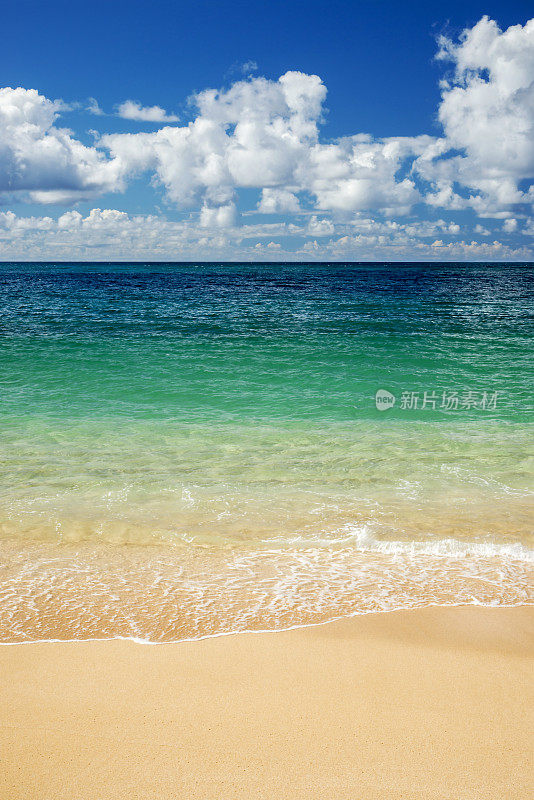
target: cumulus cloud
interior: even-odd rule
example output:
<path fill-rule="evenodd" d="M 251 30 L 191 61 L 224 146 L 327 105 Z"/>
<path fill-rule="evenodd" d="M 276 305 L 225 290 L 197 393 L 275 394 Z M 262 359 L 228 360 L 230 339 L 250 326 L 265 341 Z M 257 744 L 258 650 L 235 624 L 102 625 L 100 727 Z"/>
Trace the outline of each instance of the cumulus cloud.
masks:
<path fill-rule="evenodd" d="M 117 113 L 119 117 L 130 120 L 149 122 L 177 122 L 180 118 L 173 114 L 168 114 L 164 109 L 157 105 L 147 107 L 143 107 L 140 103 L 132 100 L 127 100 L 117 106 Z"/>
<path fill-rule="evenodd" d="M 514 218 L 509 218 L 504 221 L 503 226 L 503 230 L 507 233 L 512 233 L 517 230 L 518 225 L 517 220 Z"/>
<path fill-rule="evenodd" d="M 294 193 L 286 189 L 263 188 L 260 201 L 258 205 L 258 212 L 265 214 L 272 214 L 295 213 L 299 211 L 299 203 L 298 199 Z"/>
<path fill-rule="evenodd" d="M 518 237 L 532 230 L 528 223 L 519 227 L 516 220 L 527 218 L 534 194 L 534 21 L 502 31 L 486 16 L 455 40 L 440 38 L 438 57 L 451 72 L 441 84 L 441 101 L 437 112 L 442 134 L 378 138 L 361 132 L 328 141 L 320 136 L 327 90 L 320 77 L 292 70 L 274 80 L 249 75 L 223 90 L 208 89 L 192 98 L 192 121 L 176 126 L 177 118 L 159 106 L 143 107 L 131 99 L 118 106 L 118 113 L 125 119 L 161 123 L 155 131 L 98 135 L 90 147 L 58 123 L 65 104 L 47 99 L 34 90 L 0 89 L 0 199 L 18 196 L 41 202 L 70 202 L 108 192 L 124 190 L 133 178 L 145 174 L 175 207 L 191 210 L 191 218 L 179 231 L 189 242 L 196 241 L 223 251 L 229 241 L 235 247 L 265 234 L 277 246 L 274 236 L 300 238 L 301 253 L 319 253 L 326 258 L 371 247 L 407 252 L 409 246 L 426 248 L 425 253 L 455 254 L 496 252 L 496 243 L 458 240 L 469 235 L 465 218 L 501 219 L 499 232 Z M 48 236 L 113 230 L 132 233 L 132 218 L 96 210 L 84 218 L 74 210 L 61 216 L 53 230 L 43 216 L 37 229 Z M 289 217 L 284 223 L 249 226 L 239 214 L 241 189 L 256 191 L 256 214 Z M 160 221 L 140 224 L 143 229 L 167 234 L 176 243 L 178 227 L 163 227 Z M 448 213 L 453 219 L 430 222 L 412 219 L 424 202 L 431 217 Z M 478 224 L 472 234 L 490 238 L 500 234 Z M 103 114 L 96 101 L 90 103 L 93 114 Z M 465 211 L 460 225 L 453 217 Z"/>
<path fill-rule="evenodd" d="M 534 21 L 502 31 L 487 17 L 462 34 L 457 42 L 441 37 L 438 58 L 453 63 L 453 73 L 442 85 L 442 99 L 437 113 L 444 130 L 441 137 L 425 135 L 377 139 L 364 133 L 344 137 L 332 142 L 320 142 L 319 133 L 326 90 L 319 77 L 291 71 L 272 82 L 260 77 L 237 82 L 227 91 L 206 90 L 195 97 L 199 115 L 185 128 L 159 131 L 144 138 L 107 136 L 102 143 L 129 168 L 140 169 L 140 159 L 136 148 L 145 155 L 141 168 L 153 169 L 172 200 L 182 205 L 207 201 L 224 205 L 241 186 L 261 189 L 260 213 L 296 213 L 300 207 L 299 195 L 311 196 L 314 208 L 327 212 L 346 213 L 373 210 L 394 216 L 408 213 L 418 201 L 453 211 L 471 208 L 481 216 L 494 216 L 519 203 L 534 203 L 534 189 L 520 185 L 533 180 L 534 160 Z"/>
<path fill-rule="evenodd" d="M 428 199 L 431 203 L 454 209 L 470 206 L 481 215 L 491 216 L 495 212 L 519 203 L 534 203 L 534 193 L 531 186 L 534 176 L 534 19 L 523 25 L 515 25 L 502 32 L 494 20 L 484 17 L 472 28 L 465 30 L 457 42 L 441 36 L 438 59 L 452 63 L 454 72 L 451 78 L 442 82 L 442 100 L 437 114 L 443 127 L 444 138 L 435 144 L 435 152 L 419 158 L 417 168 L 420 174 L 435 185 Z M 455 184 L 467 188 L 461 197 L 454 189 Z M 522 180 L 530 183 L 529 189 L 521 188 Z"/>
<path fill-rule="evenodd" d="M 115 134 L 102 137 L 101 144 L 132 174 L 146 170 L 153 171 L 171 200 L 184 207 L 200 204 L 227 205 L 239 188 L 258 188 L 262 193 L 258 208 L 261 213 L 296 213 L 299 209 L 298 194 L 311 194 L 316 208 L 326 211 L 352 212 L 367 209 L 383 210 L 387 213 L 406 213 L 422 197 L 412 175 L 398 175 L 407 162 L 424 154 L 435 140 L 428 136 L 390 138 L 378 140 L 363 134 L 343 138 L 331 143 L 320 143 L 319 131 L 327 89 L 318 76 L 291 71 L 274 81 L 258 78 L 237 82 L 227 91 L 208 90 L 196 95 L 197 117 L 185 127 L 166 127 L 150 134 Z"/>
<path fill-rule="evenodd" d="M 306 177 L 306 187 L 317 197 L 316 206 L 323 210 L 334 210 L 348 212 L 369 209 L 382 210 L 387 213 L 393 210 L 400 214 L 407 213 L 415 202 L 422 198 L 412 175 L 403 176 L 399 174 L 406 162 L 423 153 L 431 142 L 431 137 L 402 137 L 377 140 L 365 133 L 350 137 L 345 137 L 332 144 L 318 145 L 311 151 Z"/>
<path fill-rule="evenodd" d="M 222 214 L 222 219 L 207 218 L 203 226 L 192 220 L 170 221 L 161 216 L 149 215 L 130 215 L 120 210 L 95 208 L 85 215 L 75 210 L 67 211 L 56 220 L 49 216 L 18 216 L 12 212 L 0 212 L 0 260 L 51 260 L 71 258 L 74 250 L 79 260 L 129 260 L 133 251 L 139 259 L 166 260 L 216 260 L 254 259 L 267 260 L 361 260 L 378 258 L 388 260 L 469 260 L 473 259 L 516 260 L 533 258 L 532 248 L 508 246 L 496 239 L 485 243 L 476 239 L 448 241 L 449 227 L 445 220 L 403 223 L 389 220 L 377 221 L 371 218 L 360 218 L 341 227 L 343 234 L 328 220 L 312 217 L 307 227 L 285 223 L 239 225 L 231 224 L 232 209 L 214 211 Z"/>
<path fill-rule="evenodd" d="M 200 225 L 204 228 L 229 228 L 234 224 L 236 217 L 236 210 L 233 202 L 229 204 L 215 207 L 203 206 L 200 215 Z"/>
<path fill-rule="evenodd" d="M 310 219 L 307 230 L 308 234 L 315 236 L 329 236 L 333 235 L 335 231 L 335 227 L 331 220 L 327 219 L 318 219 L 318 217 L 314 215 Z"/>
<path fill-rule="evenodd" d="M 199 205 L 225 206 L 232 201 L 235 190 L 242 187 L 284 187 L 295 179 L 299 166 L 308 156 L 309 150 L 318 141 L 318 124 L 326 89 L 318 77 L 297 72 L 289 72 L 274 81 L 258 78 L 237 82 L 227 91 L 208 90 L 196 95 L 195 102 L 199 113 L 186 127 L 165 127 L 151 134 L 116 134 L 102 137 L 101 142 L 108 149 L 113 160 L 119 161 L 127 172 L 133 174 L 146 170 L 154 171 L 158 182 L 164 187 L 169 198 L 182 207 Z"/>
<path fill-rule="evenodd" d="M 68 202 L 122 187 L 119 165 L 106 157 L 103 153 L 94 147 L 87 147 L 74 137 L 69 129 L 56 127 L 56 121 L 62 108 L 62 103 L 51 101 L 35 90 L 0 88 L 0 196 L 25 193 L 33 200 L 39 202 Z"/>

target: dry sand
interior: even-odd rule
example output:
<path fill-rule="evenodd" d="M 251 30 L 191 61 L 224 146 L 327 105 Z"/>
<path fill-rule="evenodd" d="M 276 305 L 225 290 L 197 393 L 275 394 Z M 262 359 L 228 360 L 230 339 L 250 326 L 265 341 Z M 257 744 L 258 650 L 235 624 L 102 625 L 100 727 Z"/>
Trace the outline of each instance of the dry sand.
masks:
<path fill-rule="evenodd" d="M 233 800 L 240 798 L 355 800 L 430 800 L 502 800 L 534 797 L 532 762 L 534 608 L 492 609 L 469 607 L 371 615 L 317 627 L 272 634 L 241 634 L 196 642 L 149 646 L 123 641 L 30 644 L 0 647 L 1 758 L 0 791 L 1 800 L 138 800 L 172 799 Z"/>

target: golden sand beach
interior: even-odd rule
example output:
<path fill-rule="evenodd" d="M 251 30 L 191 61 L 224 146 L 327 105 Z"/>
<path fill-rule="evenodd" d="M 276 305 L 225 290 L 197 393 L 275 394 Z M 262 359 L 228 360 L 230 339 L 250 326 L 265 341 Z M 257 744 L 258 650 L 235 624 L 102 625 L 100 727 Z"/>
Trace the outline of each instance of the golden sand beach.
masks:
<path fill-rule="evenodd" d="M 229 800 L 261 798 L 292 800 L 525 800 L 534 796 L 532 749 L 534 682 L 534 608 L 526 606 L 513 608 L 456 607 L 372 614 L 318 626 L 277 633 L 239 634 L 190 642 L 149 646 L 121 640 L 0 646 L 1 753 L 0 796 L 3 800 L 176 800 Z"/>

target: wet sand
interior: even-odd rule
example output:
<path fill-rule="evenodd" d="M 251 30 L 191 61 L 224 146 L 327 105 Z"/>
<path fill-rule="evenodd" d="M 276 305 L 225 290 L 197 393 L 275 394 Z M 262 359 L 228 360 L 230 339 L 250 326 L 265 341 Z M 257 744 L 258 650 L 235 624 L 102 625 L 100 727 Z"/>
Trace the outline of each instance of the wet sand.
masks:
<path fill-rule="evenodd" d="M 26 644 L 0 647 L 0 800 L 171 800 L 229 800 L 261 798 L 292 800 L 479 800 L 517 800 L 534 797 L 532 746 L 534 694 L 534 607 L 510 608 L 439 608 L 368 615 L 315 627 L 277 633 L 239 634 L 193 642 L 149 646 L 125 641 Z"/>

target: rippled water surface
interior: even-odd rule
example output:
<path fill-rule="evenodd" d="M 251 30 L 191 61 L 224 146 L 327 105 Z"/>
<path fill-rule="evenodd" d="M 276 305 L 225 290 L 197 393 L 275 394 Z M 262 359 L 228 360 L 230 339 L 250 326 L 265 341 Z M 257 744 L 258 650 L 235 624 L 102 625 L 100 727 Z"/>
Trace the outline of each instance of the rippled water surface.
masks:
<path fill-rule="evenodd" d="M 360 612 L 441 603 L 515 604 L 532 601 L 532 312 L 533 286 L 531 265 L 465 265 L 3 264 L 0 268 L 0 640 L 125 636 L 166 640 L 238 630 L 287 627 Z M 376 408 L 375 392 L 385 390 L 396 399 L 387 411 Z"/>

